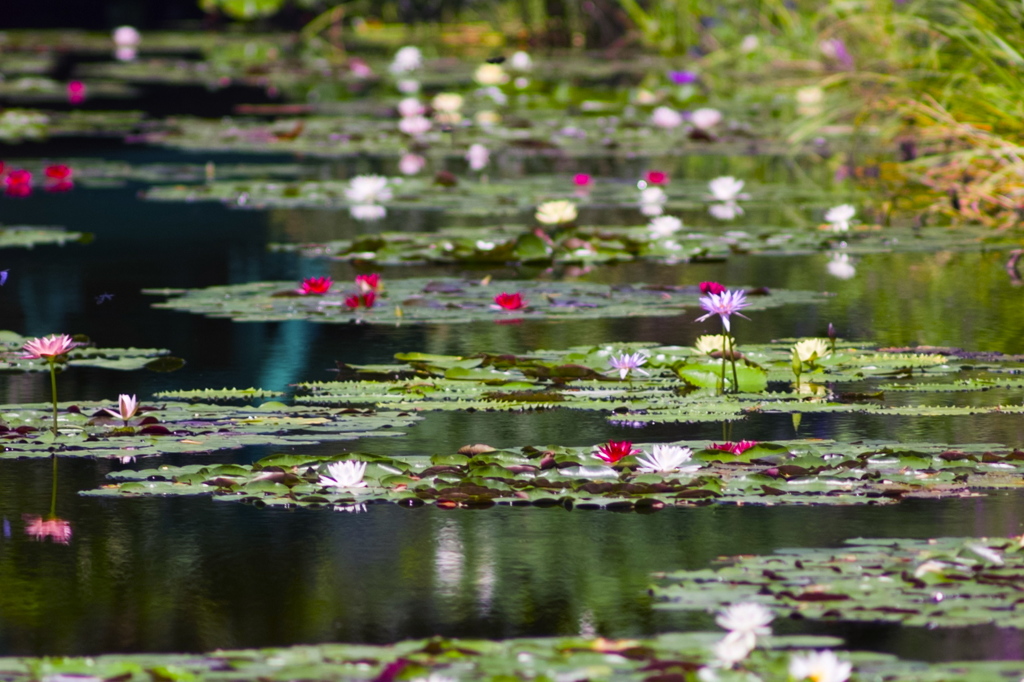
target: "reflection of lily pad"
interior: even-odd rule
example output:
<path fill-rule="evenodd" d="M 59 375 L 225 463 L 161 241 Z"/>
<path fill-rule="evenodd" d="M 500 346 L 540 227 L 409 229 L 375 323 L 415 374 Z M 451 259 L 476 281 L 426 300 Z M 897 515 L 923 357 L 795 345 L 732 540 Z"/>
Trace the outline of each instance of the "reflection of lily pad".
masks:
<path fill-rule="evenodd" d="M 240 321 L 278 321 L 298 319 L 328 323 L 449 323 L 485 320 L 532 319 L 571 319 L 676 315 L 696 309 L 699 294 L 696 286 L 645 285 L 641 284 L 611 286 L 588 282 L 484 281 L 447 278 L 434 280 L 412 278 L 390 280 L 372 309 L 347 307 L 344 301 L 356 291 L 339 289 L 322 296 L 296 294 L 294 282 L 258 282 L 191 290 L 147 290 L 146 293 L 173 296 L 170 300 L 153 307 L 181 310 Z M 822 300 L 822 295 L 806 291 L 759 290 L 760 295 L 751 295 L 749 311 L 796 303 L 810 303 Z M 529 304 L 521 310 L 493 310 L 494 297 L 500 293 L 519 291 Z"/>
<path fill-rule="evenodd" d="M 502 450 L 478 448 L 424 458 L 354 454 L 337 457 L 288 454 L 268 457 L 252 465 L 195 465 L 109 473 L 116 484 L 86 493 L 92 495 L 213 495 L 216 499 L 266 505 L 328 508 L 373 502 L 390 502 L 412 506 L 435 504 L 445 507 L 489 507 L 497 504 L 577 507 L 582 509 L 655 510 L 666 507 L 717 504 L 776 504 L 827 505 L 892 504 L 904 498 L 970 496 L 980 489 L 1022 487 L 1024 453 L 986 444 L 959 446 L 955 449 L 933 444 L 861 443 L 847 444 L 819 441 L 796 441 L 785 444 L 760 443 L 736 455 L 693 442 L 694 457 L 669 473 L 640 472 L 641 456 L 635 455 L 619 460 L 614 469 L 593 456 L 592 448 L 537 446 Z M 366 487 L 336 489 L 319 482 L 328 462 L 340 459 L 359 459 L 367 462 Z"/>
<path fill-rule="evenodd" d="M 35 246 L 52 244 L 63 245 L 68 242 L 81 240 L 85 234 L 76 232 L 69 232 L 61 228 L 17 226 L 0 227 L 0 248 L 10 248 L 14 247 L 31 248 Z"/>
<path fill-rule="evenodd" d="M 74 339 L 85 344 L 75 348 L 66 355 L 66 367 L 95 367 L 107 369 L 128 370 L 143 369 L 155 362 L 166 364 L 173 363 L 180 367 L 185 361 L 169 356 L 170 351 L 163 349 L 105 348 L 93 346 L 87 337 L 79 335 Z M 22 359 L 23 352 L 22 347 L 29 338 L 10 331 L 0 331 L 0 371 L 48 371 L 48 365 L 44 359 Z"/>
<path fill-rule="evenodd" d="M 745 556 L 734 559 L 729 566 L 717 570 L 679 571 L 666 576 L 668 583 L 656 589 L 656 595 L 664 601 L 664 609 L 715 609 L 726 603 L 756 601 L 803 618 L 832 620 L 885 621 L 928 627 L 953 627 L 991 623 L 1024 630 L 1024 614 L 1014 606 L 1019 600 L 1019 584 L 1024 578 L 1024 552 L 1019 538 L 941 538 L 925 540 L 907 539 L 856 539 L 837 549 L 790 549 L 768 556 Z"/>
<path fill-rule="evenodd" d="M 236 448 L 246 445 L 291 445 L 351 439 L 372 435 L 399 435 L 394 429 L 415 422 L 419 417 L 389 413 L 287 406 L 276 402 L 265 403 L 257 407 L 231 407 L 208 404 L 174 404 L 142 407 L 126 428 L 121 420 L 103 412 L 101 408 L 114 408 L 115 404 L 81 403 L 61 405 L 58 425 L 61 435 L 55 439 L 50 431 L 52 416 L 48 405 L 7 405 L 0 408 L 0 442 L 4 447 L 2 458 L 41 457 L 55 453 L 61 456 L 132 457 L 180 453 L 193 453 Z"/>

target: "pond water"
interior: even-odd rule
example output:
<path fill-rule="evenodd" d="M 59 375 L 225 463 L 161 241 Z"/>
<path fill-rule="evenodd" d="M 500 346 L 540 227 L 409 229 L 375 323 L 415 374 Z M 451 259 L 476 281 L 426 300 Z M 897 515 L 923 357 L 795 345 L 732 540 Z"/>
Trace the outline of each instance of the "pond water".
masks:
<path fill-rule="evenodd" d="M 109 470 L 153 467 L 153 462 L 59 460 L 56 509 L 74 528 L 70 545 L 34 542 L 23 533 L 23 514 L 46 514 L 51 502 L 50 461 L 0 461 L 0 655 L 188 651 L 334 641 L 381 643 L 434 634 L 497 637 L 583 633 L 619 637 L 712 626 L 707 615 L 656 610 L 647 592 L 652 572 L 706 566 L 722 555 L 770 552 L 776 548 L 833 546 L 858 536 L 1014 535 L 1023 531 L 1024 495 L 1003 493 L 968 499 L 913 501 L 887 507 L 706 507 L 645 514 L 553 509 L 445 510 L 374 505 L 364 513 L 258 509 L 202 499 L 97 500 L 76 493 L 102 484 Z M 318 325 L 304 322 L 240 323 L 150 308 L 146 287 L 193 287 L 328 274 L 345 281 L 354 273 L 350 266 L 266 251 L 271 241 L 341 238 L 357 229 L 345 211 L 238 210 L 211 203 L 155 203 L 137 199 L 141 184 L 0 199 L 5 224 L 63 225 L 96 235 L 92 243 L 0 253 L 11 278 L 0 292 L 2 326 L 30 336 L 58 331 L 87 334 L 100 345 L 166 347 L 189 364 L 171 375 L 74 369 L 61 374 L 62 400 L 111 399 L 124 392 L 145 396 L 166 389 L 232 386 L 285 390 L 291 382 L 329 379 L 335 363 L 381 363 L 404 351 L 458 354 L 558 349 L 589 342 L 640 341 L 688 345 L 709 328 L 694 321 L 698 311 L 672 318 L 405 326 Z M 594 281 L 693 284 L 703 281 L 832 292 L 823 303 L 761 311 L 735 323 L 740 343 L 823 334 L 831 321 L 843 338 L 892 346 L 930 345 L 1024 354 L 1024 291 L 1005 272 L 1006 252 L 996 251 L 879 254 L 857 257 L 851 279 L 830 276 L 827 255 L 735 257 L 723 262 L 669 265 L 629 264 L 574 274 Z M 519 414 L 429 414 L 405 436 L 303 448 L 331 454 L 347 450 L 426 455 L 481 441 L 497 447 L 541 443 L 581 446 L 621 438 L 654 441 L 724 437 L 721 424 L 671 425 L 633 429 L 612 424 L 599 414 L 551 412 Z M 778 624 L 777 631 L 840 634 L 850 646 L 933 660 L 1020 657 L 1024 646 L 1020 633 L 989 628 L 932 631 L 886 625 L 841 627 L 794 621 Z M 806 415 L 799 436 L 1024 444 L 1024 423 L 1017 417 L 920 418 Z M 77 152 L 138 163 L 226 163 L 243 159 L 114 146 Z M 768 440 L 795 437 L 791 418 L 754 417 L 731 426 L 730 438 Z M 4 403 L 48 400 L 48 376 L 0 375 Z M 168 463 L 249 462 L 286 448 L 251 447 L 209 455 L 167 457 Z M 431 226 L 432 217 L 390 215 L 388 228 Z M 385 278 L 452 271 L 384 268 Z M 16 153 L 55 156 L 55 148 L 26 148 Z M 338 172 L 328 165 L 309 162 L 309 174 Z M 1007 391 L 989 399 L 1020 401 L 1020 393 Z M 769 209 L 747 221 L 773 219 Z"/>

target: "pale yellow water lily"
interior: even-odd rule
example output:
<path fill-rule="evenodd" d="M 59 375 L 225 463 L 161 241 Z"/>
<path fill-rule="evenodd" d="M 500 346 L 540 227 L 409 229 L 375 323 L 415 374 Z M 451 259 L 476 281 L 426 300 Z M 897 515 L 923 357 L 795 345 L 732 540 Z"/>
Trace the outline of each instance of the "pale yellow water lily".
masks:
<path fill-rule="evenodd" d="M 554 225 L 569 223 L 577 219 L 578 213 L 576 205 L 570 201 L 564 200 L 558 200 L 541 203 L 538 207 L 535 214 L 536 220 L 543 224 Z"/>
<path fill-rule="evenodd" d="M 510 78 L 501 65 L 496 64 L 484 63 L 477 68 L 474 74 L 474 79 L 478 83 L 485 86 L 500 85 L 508 82 Z"/>
<path fill-rule="evenodd" d="M 730 347 L 735 347 L 735 341 L 729 336 L 719 334 L 717 335 L 702 335 L 696 339 L 694 347 L 702 354 L 709 355 L 715 352 L 724 352 L 726 341 L 728 341 Z"/>
<path fill-rule="evenodd" d="M 827 339 L 819 338 L 807 338 L 799 341 L 793 346 L 792 351 L 795 356 L 803 363 L 813 363 L 818 360 L 823 359 L 831 354 L 831 344 Z"/>

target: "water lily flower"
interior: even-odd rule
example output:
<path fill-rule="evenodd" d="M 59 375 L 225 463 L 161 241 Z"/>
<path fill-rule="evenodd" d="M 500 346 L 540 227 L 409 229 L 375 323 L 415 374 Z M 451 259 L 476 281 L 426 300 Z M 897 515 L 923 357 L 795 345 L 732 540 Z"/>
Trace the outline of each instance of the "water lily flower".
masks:
<path fill-rule="evenodd" d="M 659 186 L 643 188 L 640 193 L 639 204 L 640 210 L 643 215 L 653 216 L 660 215 L 664 210 L 663 206 L 667 201 L 667 195 Z"/>
<path fill-rule="evenodd" d="M 349 212 L 351 217 L 360 221 L 375 221 L 384 218 L 387 213 L 386 207 L 376 204 L 357 204 L 350 207 Z"/>
<path fill-rule="evenodd" d="M 844 204 L 829 209 L 825 214 L 825 220 L 830 224 L 831 228 L 834 232 L 840 232 L 849 230 L 851 220 L 854 216 L 856 212 L 856 208 L 849 204 Z"/>
<path fill-rule="evenodd" d="M 25 534 L 39 541 L 49 539 L 56 543 L 68 545 L 72 536 L 72 529 L 69 521 L 53 517 L 44 518 L 37 515 L 26 515 L 22 517 L 26 522 Z"/>
<path fill-rule="evenodd" d="M 850 279 L 856 275 L 856 268 L 849 254 L 845 253 L 833 253 L 826 265 L 827 272 L 832 276 L 844 280 Z"/>
<path fill-rule="evenodd" d="M 377 273 L 373 273 L 369 274 L 360 274 L 355 277 L 355 283 L 362 293 L 373 292 L 379 291 L 380 285 L 380 275 Z"/>
<path fill-rule="evenodd" d="M 745 54 L 751 53 L 757 50 L 760 45 L 760 40 L 757 35 L 749 34 L 744 37 L 740 44 L 740 51 Z"/>
<path fill-rule="evenodd" d="M 495 304 L 490 307 L 499 310 L 519 310 L 524 308 L 528 303 L 519 292 L 511 293 L 503 292 L 495 296 L 494 300 Z"/>
<path fill-rule="evenodd" d="M 30 359 L 55 358 L 65 354 L 74 348 L 82 344 L 74 341 L 69 335 L 61 334 L 48 337 L 41 337 L 28 340 L 23 346 L 25 353 L 21 358 Z"/>
<path fill-rule="evenodd" d="M 410 116 L 401 118 L 398 124 L 399 131 L 407 135 L 414 137 L 421 136 L 430 130 L 432 126 L 432 122 L 424 116 Z"/>
<path fill-rule="evenodd" d="M 690 120 L 694 127 L 702 131 L 707 131 L 716 126 L 723 119 L 723 115 L 717 109 L 709 108 L 699 108 L 690 113 Z"/>
<path fill-rule="evenodd" d="M 714 200 L 726 202 L 749 198 L 749 195 L 741 193 L 744 186 L 744 181 L 731 176 L 722 176 L 714 179 L 709 182 L 709 189 Z"/>
<path fill-rule="evenodd" d="M 389 71 L 395 75 L 399 75 L 414 71 L 422 66 L 423 60 L 423 56 L 421 51 L 418 47 L 412 46 L 404 46 L 395 53 L 393 60 L 389 67 Z"/>
<path fill-rule="evenodd" d="M 793 346 L 792 351 L 795 356 L 803 363 L 813 363 L 817 360 L 822 359 L 831 354 L 831 344 L 827 339 L 819 338 L 807 338 L 799 341 Z"/>
<path fill-rule="evenodd" d="M 581 187 L 589 186 L 592 182 L 592 178 L 589 174 L 583 173 L 579 173 L 573 176 L 573 181 L 574 185 Z"/>
<path fill-rule="evenodd" d="M 80 81 L 72 81 L 67 84 L 67 95 L 70 104 L 79 104 L 84 101 L 86 94 L 86 85 Z"/>
<path fill-rule="evenodd" d="M 683 223 L 678 217 L 664 215 L 655 217 L 648 223 L 647 227 L 653 237 L 658 238 L 668 237 L 683 228 Z"/>
<path fill-rule="evenodd" d="M 704 281 L 699 283 L 699 289 L 702 294 L 723 294 L 727 289 L 725 286 L 717 282 L 711 281 Z"/>
<path fill-rule="evenodd" d="M 481 85 L 486 86 L 495 86 L 504 84 L 508 82 L 510 78 L 502 66 L 498 64 L 484 63 L 477 68 L 474 73 L 474 80 Z"/>
<path fill-rule="evenodd" d="M 597 451 L 592 456 L 609 464 L 614 464 L 628 456 L 641 453 L 643 451 L 632 448 L 632 443 L 628 441 L 610 441 L 604 445 L 597 446 Z"/>
<path fill-rule="evenodd" d="M 750 440 L 745 440 L 737 442 L 726 442 L 721 444 L 713 443 L 707 447 L 708 449 L 728 452 L 735 455 L 739 455 L 756 446 L 759 442 Z"/>
<path fill-rule="evenodd" d="M 521 50 L 516 52 L 510 57 L 509 62 L 510 68 L 516 71 L 528 71 L 532 68 L 533 64 L 531 56 L 526 52 Z"/>
<path fill-rule="evenodd" d="M 121 418 L 126 427 L 128 421 L 134 416 L 138 408 L 138 403 L 136 395 L 119 394 L 118 409 L 115 410 L 108 408 L 103 409 L 112 416 Z"/>
<path fill-rule="evenodd" d="M 651 117 L 651 124 L 659 128 L 670 129 L 679 127 L 684 121 L 684 117 L 680 112 L 665 106 L 659 106 L 653 110 Z"/>
<path fill-rule="evenodd" d="M 480 171 L 488 165 L 490 156 L 490 152 L 483 144 L 475 143 L 469 147 L 465 157 L 469 164 L 471 170 L 476 171 Z"/>
<path fill-rule="evenodd" d="M 440 93 L 432 99 L 431 104 L 435 111 L 450 114 L 458 113 L 461 109 L 465 100 L 461 95 L 453 93 Z"/>
<path fill-rule="evenodd" d="M 789 664 L 789 675 L 794 680 L 810 680 L 814 682 L 847 682 L 852 672 L 852 663 L 841 661 L 835 653 L 829 650 L 821 650 L 802 655 L 792 655 Z"/>
<path fill-rule="evenodd" d="M 410 97 L 400 100 L 397 106 L 397 110 L 400 116 L 404 118 L 418 116 L 422 116 L 426 111 L 426 107 L 416 97 Z"/>
<path fill-rule="evenodd" d="M 324 277 L 315 277 L 307 278 L 303 280 L 298 291 L 299 295 L 322 295 L 328 293 L 334 281 L 328 276 Z"/>
<path fill-rule="evenodd" d="M 576 206 L 573 202 L 565 200 L 556 200 L 542 203 L 538 207 L 535 214 L 536 220 L 542 224 L 555 225 L 573 222 L 578 216 L 578 211 Z"/>
<path fill-rule="evenodd" d="M 388 184 L 388 178 L 377 175 L 358 175 L 351 179 L 345 193 L 347 199 L 356 204 L 370 204 L 390 200 L 393 196 L 392 191 Z"/>
<path fill-rule="evenodd" d="M 709 355 L 716 352 L 721 353 L 725 353 L 727 342 L 730 348 L 735 348 L 735 341 L 732 337 L 721 334 L 716 335 L 703 335 L 697 338 L 694 345 L 695 349 L 702 354 Z"/>
<path fill-rule="evenodd" d="M 695 321 L 703 321 L 714 315 L 718 315 L 726 332 L 730 331 L 730 316 L 736 314 L 747 319 L 747 317 L 738 311 L 749 305 L 742 290 L 726 290 L 719 294 L 710 293 L 700 298 L 700 303 L 703 309 L 709 312 Z"/>
<path fill-rule="evenodd" d="M 72 170 L 69 166 L 62 164 L 55 164 L 44 167 L 44 175 L 48 178 L 54 180 L 66 180 L 71 178 L 72 174 Z"/>
<path fill-rule="evenodd" d="M 426 159 L 418 154 L 410 153 L 406 153 L 399 159 L 398 166 L 399 171 L 404 175 L 414 175 L 422 171 L 426 164 Z"/>
<path fill-rule="evenodd" d="M 319 481 L 322 485 L 340 488 L 348 488 L 363 487 L 367 485 L 363 480 L 367 463 L 362 461 L 349 460 L 340 462 L 333 462 L 327 465 L 328 474 L 320 474 Z"/>
<path fill-rule="evenodd" d="M 19 185 L 30 185 L 32 180 L 32 175 L 30 171 L 22 169 L 16 169 L 9 172 L 4 179 L 5 183 L 8 187 Z"/>
<path fill-rule="evenodd" d="M 722 610 L 716 618 L 716 623 L 737 637 L 748 637 L 753 638 L 772 634 L 769 625 L 774 618 L 774 614 L 769 609 L 758 603 L 738 603 L 730 606 Z"/>
<path fill-rule="evenodd" d="M 124 25 L 116 28 L 112 34 L 112 39 L 115 45 L 119 47 L 137 47 L 141 42 L 141 35 L 139 31 L 130 25 Z"/>
<path fill-rule="evenodd" d="M 647 361 L 647 356 L 640 352 L 629 354 L 624 352 L 617 356 L 610 356 L 608 360 L 611 367 L 619 371 L 620 379 L 625 379 L 630 372 L 634 370 L 648 377 L 649 373 L 641 368 Z"/>
<path fill-rule="evenodd" d="M 802 116 L 815 116 L 819 115 L 823 112 L 824 90 L 817 86 L 807 86 L 798 89 L 795 94 L 795 98 L 797 103 L 797 113 Z"/>
<path fill-rule="evenodd" d="M 350 74 L 357 79 L 364 80 L 373 77 L 374 73 L 372 67 L 363 59 L 356 57 L 352 57 L 348 60 L 347 67 Z"/>
<path fill-rule="evenodd" d="M 375 305 L 376 293 L 373 291 L 369 291 L 363 294 L 347 296 L 345 299 L 343 304 L 351 310 L 354 310 L 363 307 L 370 309 Z"/>
<path fill-rule="evenodd" d="M 652 185 L 658 185 L 667 184 L 669 180 L 669 176 L 665 173 L 661 171 L 648 171 L 645 175 L 645 183 Z"/>
<path fill-rule="evenodd" d="M 698 80 L 698 75 L 695 71 L 681 70 L 672 70 L 668 72 L 668 78 L 673 84 L 680 85 L 692 84 Z"/>
<path fill-rule="evenodd" d="M 693 452 L 690 448 L 681 446 L 660 444 L 655 444 L 650 453 L 644 452 L 646 456 L 637 459 L 640 465 L 639 471 L 646 473 L 674 472 L 681 469 L 682 465 L 691 460 Z"/>

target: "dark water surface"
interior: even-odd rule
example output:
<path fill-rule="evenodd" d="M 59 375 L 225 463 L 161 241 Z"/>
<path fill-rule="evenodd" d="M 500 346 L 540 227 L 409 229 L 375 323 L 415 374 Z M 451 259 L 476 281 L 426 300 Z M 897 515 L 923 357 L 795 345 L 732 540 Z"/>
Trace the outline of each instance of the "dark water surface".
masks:
<path fill-rule="evenodd" d="M 26 514 L 47 514 L 50 506 L 50 461 L 0 461 L 0 655 L 201 650 L 333 641 L 386 642 L 435 634 L 496 637 L 588 633 L 621 637 L 685 628 L 713 628 L 707 614 L 655 610 L 646 592 L 652 572 L 706 566 L 718 556 L 802 546 L 833 546 L 857 536 L 1009 535 L 1024 532 L 1024 495 L 1003 493 L 973 499 L 914 501 L 886 507 L 717 507 L 666 510 L 653 514 L 547 509 L 444 510 L 373 505 L 365 513 L 265 510 L 202 499 L 96 500 L 75 493 L 101 484 L 106 471 L 157 463 L 61 460 L 56 512 L 72 524 L 70 545 L 35 542 L 24 534 Z M 354 274 L 349 266 L 266 252 L 270 241 L 339 238 L 356 229 L 344 211 L 235 211 L 216 204 L 156 204 L 135 199 L 139 185 L 0 199 L 0 219 L 6 224 L 54 224 L 95 234 L 93 243 L 0 252 L 0 269 L 10 269 L 10 279 L 0 292 L 0 327 L 26 334 L 85 333 L 100 345 L 166 347 L 189 363 L 173 375 L 72 369 L 59 377 L 62 399 L 115 399 L 119 393 L 151 394 L 164 389 L 232 386 L 283 389 L 295 381 L 328 379 L 335 362 L 388 362 L 396 352 L 462 353 L 564 348 L 586 342 L 639 341 L 686 345 L 711 328 L 693 321 L 698 311 L 675 318 L 385 327 L 303 323 L 241 324 L 150 308 L 146 287 L 186 287 L 329 274 L 344 281 Z M 1024 292 L 1004 271 L 1005 252 L 997 252 L 884 254 L 856 258 L 854 277 L 844 280 L 829 275 L 828 256 L 738 257 L 727 262 L 668 266 L 640 264 L 603 268 L 583 276 L 599 281 L 690 284 L 709 279 L 738 284 L 834 292 L 823 304 L 768 310 L 736 324 L 740 343 L 823 334 L 831 321 L 845 338 L 892 345 L 946 345 L 1024 354 Z M 402 437 L 306 448 L 331 453 L 350 449 L 427 455 L 481 440 L 500 447 L 532 443 L 591 444 L 612 438 L 657 441 L 722 437 L 721 425 L 671 425 L 636 430 L 610 424 L 602 415 L 549 412 L 533 414 L 432 414 Z M 850 645 L 927 659 L 1018 658 L 1024 647 L 1019 633 L 989 628 L 938 631 L 863 625 L 848 627 L 785 621 L 778 631 L 840 633 Z M 800 436 L 1024 444 L 1024 419 L 1007 416 L 924 419 L 805 415 Z M 48 400 L 48 377 L 40 375 L 0 375 L 4 403 Z M 791 419 L 764 416 L 737 423 L 732 437 L 766 440 L 794 437 Z M 249 448 L 215 455 L 167 458 L 167 462 L 251 461 L 281 449 Z M 135 161 L 203 161 L 197 157 L 140 149 L 108 153 Z M 391 215 L 389 228 L 422 229 L 431 217 Z M 415 272 L 390 269 L 386 278 Z M 1021 401 L 1020 392 L 999 399 Z"/>

